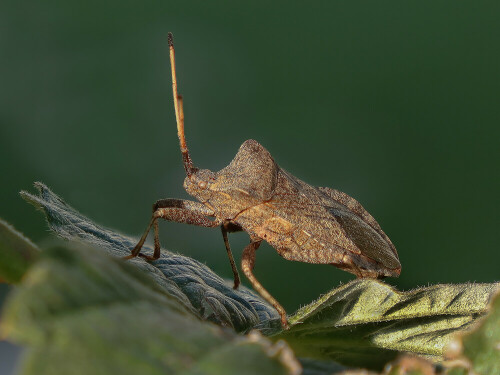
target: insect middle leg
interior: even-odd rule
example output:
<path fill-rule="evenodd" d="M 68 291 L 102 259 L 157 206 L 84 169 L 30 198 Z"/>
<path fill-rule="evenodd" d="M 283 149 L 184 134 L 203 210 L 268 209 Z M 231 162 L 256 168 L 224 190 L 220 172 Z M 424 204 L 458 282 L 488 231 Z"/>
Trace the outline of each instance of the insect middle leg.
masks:
<path fill-rule="evenodd" d="M 213 216 L 213 213 L 205 206 L 201 203 L 177 199 L 164 199 L 156 202 L 153 206 L 153 214 L 150 222 L 147 228 L 137 244 L 131 252 L 129 256 L 124 257 L 124 259 L 130 259 L 140 255 L 140 256 L 149 260 L 157 260 L 160 256 L 160 249 L 159 234 L 157 220 L 160 218 L 170 221 L 181 223 L 185 223 L 205 227 L 215 227 L 220 225 L 220 220 L 211 220 L 207 217 Z M 142 248 L 149 232 L 154 225 L 154 251 L 153 256 L 149 256 L 140 254 Z"/>
<path fill-rule="evenodd" d="M 252 272 L 255 264 L 255 253 L 262 241 L 262 239 L 251 239 L 251 243 L 245 247 L 242 257 L 242 269 L 246 276 L 249 280 L 256 291 L 268 302 L 276 309 L 279 314 L 281 318 L 281 324 L 284 329 L 288 329 L 287 315 L 285 310 L 278 302 L 260 283 L 255 277 Z"/>
<path fill-rule="evenodd" d="M 230 232 L 241 231 L 241 228 L 237 228 L 233 226 L 229 223 L 226 222 L 221 225 L 221 230 L 223 238 L 229 259 L 231 266 L 234 278 L 234 284 L 233 289 L 237 289 L 240 284 L 240 277 L 232 253 L 228 239 L 227 233 Z"/>

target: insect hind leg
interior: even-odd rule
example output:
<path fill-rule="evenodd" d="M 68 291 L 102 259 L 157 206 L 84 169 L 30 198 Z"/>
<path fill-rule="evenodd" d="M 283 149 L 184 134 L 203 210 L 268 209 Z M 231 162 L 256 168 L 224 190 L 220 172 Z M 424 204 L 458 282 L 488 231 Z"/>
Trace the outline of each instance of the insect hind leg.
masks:
<path fill-rule="evenodd" d="M 284 329 L 288 329 L 287 315 L 285 310 L 278 302 L 262 285 L 255 277 L 252 271 L 254 267 L 255 263 L 255 253 L 262 241 L 262 239 L 253 240 L 253 238 L 251 243 L 245 247 L 242 257 L 242 269 L 244 273 L 251 283 L 254 289 L 268 302 L 276 309 L 279 314 L 281 318 L 281 323 Z"/>

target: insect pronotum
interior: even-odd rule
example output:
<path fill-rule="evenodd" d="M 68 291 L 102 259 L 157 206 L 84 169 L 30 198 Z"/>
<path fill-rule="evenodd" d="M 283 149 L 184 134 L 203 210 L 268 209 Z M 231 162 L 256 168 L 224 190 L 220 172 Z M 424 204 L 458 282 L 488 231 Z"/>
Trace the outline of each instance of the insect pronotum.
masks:
<path fill-rule="evenodd" d="M 355 199 L 340 191 L 325 187 L 313 187 L 293 176 L 278 166 L 268 151 L 255 140 L 245 141 L 230 164 L 218 172 L 194 167 L 186 142 L 184 132 L 183 98 L 178 94 L 175 64 L 175 54 L 172 34 L 168 33 L 174 105 L 181 153 L 186 174 L 184 189 L 198 200 L 162 199 L 153 204 L 153 215 L 147 228 L 127 259 L 140 255 L 149 260 L 159 259 L 160 247 L 157 219 L 161 218 L 166 220 L 206 227 L 220 227 L 234 277 L 234 288 L 238 287 L 240 280 L 227 237 L 228 232 L 245 231 L 250 235 L 250 243 L 243 249 L 241 268 L 255 290 L 277 310 L 284 328 L 288 328 L 286 311 L 258 281 L 253 273 L 256 252 L 262 241 L 267 241 L 284 259 L 310 263 L 330 264 L 361 277 L 378 278 L 399 276 L 401 267 L 395 247 L 376 221 Z M 152 256 L 139 253 L 152 226 L 154 230 L 154 252 Z"/>

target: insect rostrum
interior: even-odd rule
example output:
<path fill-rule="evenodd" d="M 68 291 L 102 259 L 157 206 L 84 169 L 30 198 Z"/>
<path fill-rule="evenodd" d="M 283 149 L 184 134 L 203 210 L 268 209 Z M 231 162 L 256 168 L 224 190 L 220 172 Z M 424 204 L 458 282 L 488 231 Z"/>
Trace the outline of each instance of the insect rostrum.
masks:
<path fill-rule="evenodd" d="M 184 117 L 182 107 L 182 99 L 177 92 L 173 43 L 171 33 L 169 36 L 174 100 L 180 145 L 187 177 L 184 182 L 184 189 L 199 202 L 175 199 L 159 200 L 153 207 L 153 216 L 148 227 L 129 257 L 142 256 L 148 259 L 157 259 L 160 254 L 160 248 L 157 218 L 207 227 L 220 226 L 234 275 L 234 288 L 239 286 L 239 277 L 227 238 L 227 232 L 244 231 L 250 235 L 250 243 L 243 251 L 241 268 L 257 292 L 277 309 L 280 315 L 283 328 L 287 327 L 286 311 L 264 288 L 253 275 L 256 251 L 264 239 L 285 259 L 310 263 L 331 264 L 361 277 L 381 278 L 387 276 L 398 277 L 401 267 L 395 247 L 372 216 L 354 199 L 342 192 L 324 187 L 313 187 L 293 176 L 278 166 L 268 151 L 255 140 L 248 140 L 243 143 L 235 157 L 227 167 L 217 172 L 194 168 L 184 137 Z M 151 227 L 155 229 L 155 248 L 153 256 L 147 256 L 139 253 Z"/>

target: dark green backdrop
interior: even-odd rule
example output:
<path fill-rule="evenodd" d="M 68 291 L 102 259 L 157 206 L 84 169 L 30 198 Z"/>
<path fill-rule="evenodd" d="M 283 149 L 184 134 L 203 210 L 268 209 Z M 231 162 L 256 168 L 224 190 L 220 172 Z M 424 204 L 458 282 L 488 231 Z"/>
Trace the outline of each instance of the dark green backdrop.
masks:
<path fill-rule="evenodd" d="M 172 103 L 166 37 L 168 30 L 175 35 L 180 90 L 185 99 L 186 131 L 195 164 L 217 171 L 228 164 L 243 141 L 252 137 L 266 146 L 281 166 L 311 184 L 341 189 L 359 200 L 374 215 L 398 249 L 403 268 L 401 278 L 387 281 L 405 290 L 430 283 L 499 280 L 499 206 L 500 34 L 498 1 L 449 1 L 420 2 L 378 1 L 255 2 L 251 5 L 228 1 L 51 1 L 37 2 L 2 1 L 0 8 L 0 98 L 1 216 L 40 244 L 49 236 L 42 215 L 18 198 L 18 190 L 29 189 L 36 179 L 44 182 L 79 210 L 101 224 L 135 236 L 141 233 L 149 220 L 151 205 L 156 199 L 168 197 L 188 198 L 182 187 L 183 176 Z M 267 244 L 259 249 L 255 274 L 290 312 L 353 276 L 333 267 L 286 262 Z M 162 245 L 207 263 L 222 276 L 232 276 L 219 231 L 166 223 L 161 225 Z M 238 260 L 248 237 L 237 233 L 230 238 Z"/>

